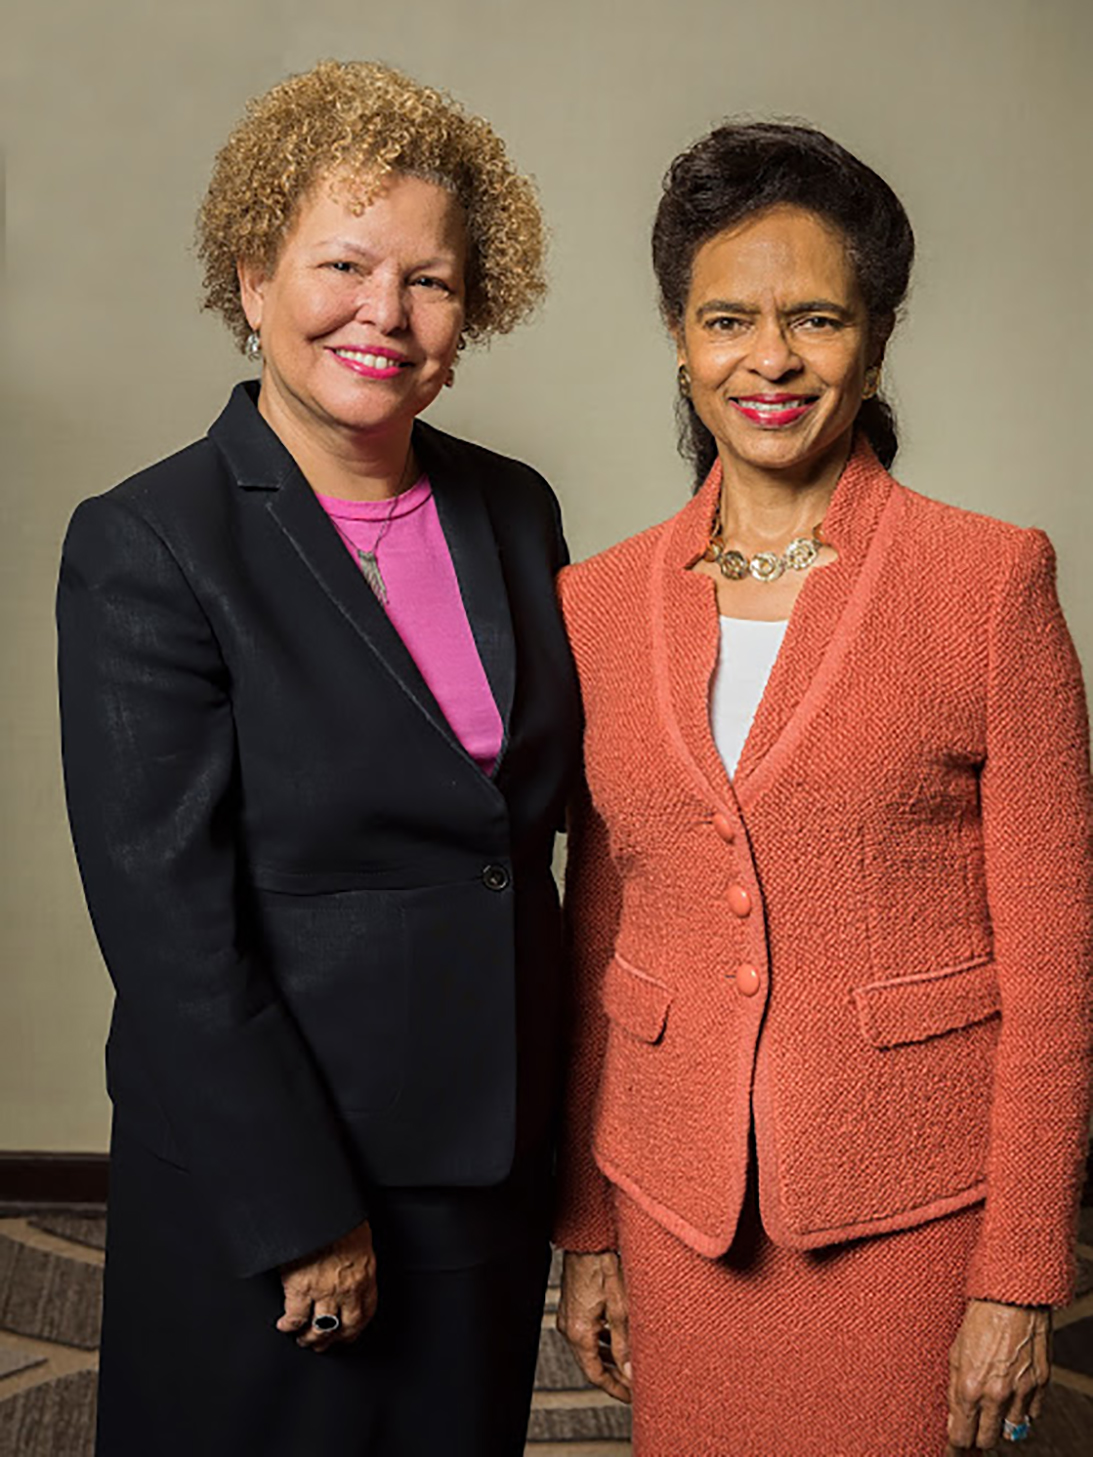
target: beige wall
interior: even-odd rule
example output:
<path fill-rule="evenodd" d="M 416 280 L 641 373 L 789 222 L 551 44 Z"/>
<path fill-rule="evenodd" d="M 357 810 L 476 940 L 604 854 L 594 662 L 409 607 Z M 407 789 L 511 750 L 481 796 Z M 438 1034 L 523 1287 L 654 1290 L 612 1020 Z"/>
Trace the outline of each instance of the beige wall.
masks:
<path fill-rule="evenodd" d="M 109 1116 L 101 1086 L 101 1046 L 110 994 L 82 906 L 62 812 L 54 709 L 52 594 L 61 533 L 74 503 L 202 432 L 243 368 L 214 321 L 198 315 L 190 223 L 214 152 L 248 95 L 324 56 L 381 58 L 445 88 L 491 118 L 540 185 L 553 232 L 553 293 L 536 325 L 463 364 L 458 385 L 432 419 L 538 464 L 558 486 L 578 557 L 674 511 L 688 487 L 672 445 L 673 360 L 656 319 L 646 243 L 661 172 L 674 153 L 725 113 L 796 114 L 823 126 L 884 173 L 907 202 L 921 242 L 912 311 L 889 363 L 906 439 L 897 474 L 923 492 L 1048 530 L 1059 544 L 1063 595 L 1086 663 L 1093 662 L 1088 450 L 1091 220 L 1088 77 L 1093 25 L 1090 0 L 785 0 L 772 7 L 736 0 L 419 0 L 404 6 L 344 0 L 26 1 L 7 26 L 9 346 L 5 394 L 10 461 L 2 479 L 0 757 L 4 830 L 0 871 L 0 1148 L 95 1150 L 105 1146 Z"/>

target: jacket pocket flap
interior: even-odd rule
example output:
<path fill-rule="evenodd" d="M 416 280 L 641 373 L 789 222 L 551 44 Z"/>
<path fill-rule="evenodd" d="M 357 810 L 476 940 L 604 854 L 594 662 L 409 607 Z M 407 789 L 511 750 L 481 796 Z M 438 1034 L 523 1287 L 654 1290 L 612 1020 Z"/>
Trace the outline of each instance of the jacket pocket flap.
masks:
<path fill-rule="evenodd" d="M 639 1039 L 649 1043 L 656 1043 L 662 1036 L 672 995 L 670 990 L 616 955 L 608 967 L 601 990 L 602 1006 L 611 1020 Z"/>
<path fill-rule="evenodd" d="M 870 1043 L 879 1048 L 917 1042 L 988 1019 L 1000 1011 L 1000 997 L 995 967 L 990 957 L 981 957 L 972 961 L 937 971 L 879 982 L 856 988 L 853 993 L 862 1032 Z"/>

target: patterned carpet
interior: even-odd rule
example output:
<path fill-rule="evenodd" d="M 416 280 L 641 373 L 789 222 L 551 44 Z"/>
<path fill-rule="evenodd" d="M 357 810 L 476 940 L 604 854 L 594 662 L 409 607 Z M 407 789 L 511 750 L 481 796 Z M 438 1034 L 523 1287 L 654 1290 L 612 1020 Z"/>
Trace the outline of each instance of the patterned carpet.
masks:
<path fill-rule="evenodd" d="M 0 1457 L 91 1457 L 105 1220 L 102 1209 L 30 1209 L 0 1206 Z M 557 1260 L 548 1293 L 526 1457 L 629 1457 L 629 1411 L 588 1387 L 553 1324 L 557 1295 Z M 1084 1457 L 1093 1447 L 1093 1207 L 1083 1211 L 1080 1293 L 1074 1305 L 1057 1318 L 1055 1383 L 1049 1408 L 1038 1425 L 1029 1457 Z"/>

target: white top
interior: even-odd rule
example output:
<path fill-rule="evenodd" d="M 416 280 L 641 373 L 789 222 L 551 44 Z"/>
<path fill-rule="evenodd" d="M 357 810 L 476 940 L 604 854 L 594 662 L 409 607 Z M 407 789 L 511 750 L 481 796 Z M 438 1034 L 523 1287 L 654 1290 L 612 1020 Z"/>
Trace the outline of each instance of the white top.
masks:
<path fill-rule="evenodd" d="M 710 690 L 710 719 L 714 741 L 730 779 L 735 773 L 739 759 L 786 631 L 787 621 L 759 621 L 722 617 L 720 621 L 721 639 L 719 657 Z"/>

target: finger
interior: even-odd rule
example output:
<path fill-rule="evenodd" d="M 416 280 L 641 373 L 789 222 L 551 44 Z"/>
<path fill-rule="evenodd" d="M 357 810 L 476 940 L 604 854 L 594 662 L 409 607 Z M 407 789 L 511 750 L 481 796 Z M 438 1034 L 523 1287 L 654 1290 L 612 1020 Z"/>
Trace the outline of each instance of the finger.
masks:
<path fill-rule="evenodd" d="M 948 1426 L 948 1438 L 951 1446 L 959 1451 L 965 1451 L 974 1448 L 978 1423 L 978 1401 L 962 1392 L 958 1372 L 954 1369 L 950 1378 L 948 1398 L 949 1407 Z"/>
<path fill-rule="evenodd" d="M 614 1365 L 628 1386 L 632 1384 L 632 1372 L 628 1309 L 628 1305 L 625 1299 L 609 1294 L 607 1311 L 611 1354 Z"/>
<path fill-rule="evenodd" d="M 591 1327 L 582 1327 L 568 1335 L 572 1350 L 583 1373 L 590 1383 L 621 1401 L 630 1402 L 629 1390 L 617 1374 L 604 1365 L 599 1352 L 598 1330 Z"/>
<path fill-rule="evenodd" d="M 1002 1438 L 1003 1423 L 1005 1404 L 997 1395 L 984 1394 L 980 1402 L 975 1446 L 982 1451 L 991 1451 L 998 1445 Z"/>
<path fill-rule="evenodd" d="M 341 1312 L 341 1326 L 335 1337 L 340 1343 L 352 1343 L 361 1335 L 366 1325 L 366 1321 L 362 1293 L 359 1292 L 342 1300 Z"/>
<path fill-rule="evenodd" d="M 342 1324 L 337 1338 L 344 1343 L 351 1343 L 359 1338 L 374 1317 L 377 1307 L 377 1282 L 373 1276 L 355 1287 L 342 1297 L 340 1311 Z"/>
<path fill-rule="evenodd" d="M 1030 1428 L 1033 1417 L 1032 1409 L 1037 1396 L 1043 1396 L 1039 1389 L 1030 1387 L 1015 1394 L 1004 1415 L 1002 1435 L 1004 1441 L 1021 1441 L 1031 1434 Z"/>
<path fill-rule="evenodd" d="M 313 1302 L 310 1294 L 302 1287 L 289 1282 L 284 1285 L 284 1310 L 275 1327 L 282 1332 L 291 1333 L 307 1327 L 311 1323 Z"/>
<path fill-rule="evenodd" d="M 297 1346 L 319 1350 L 324 1350 L 336 1341 L 341 1331 L 342 1317 L 339 1305 L 328 1299 L 315 1300 L 310 1326 L 297 1337 Z M 317 1328 L 315 1323 L 322 1318 L 334 1318 L 338 1323 L 332 1330 Z"/>
<path fill-rule="evenodd" d="M 629 1349 L 624 1327 L 620 1330 L 610 1326 L 601 1332 L 599 1344 L 599 1355 L 606 1371 L 617 1377 L 629 1391 L 632 1381 L 632 1368 L 630 1364 Z"/>
<path fill-rule="evenodd" d="M 1052 1363 L 1052 1333 L 1050 1312 L 1034 1337 L 1033 1374 L 1035 1385 L 1029 1404 L 1029 1415 L 1034 1420 L 1038 1419 L 1042 1411 L 1051 1375 Z"/>
<path fill-rule="evenodd" d="M 589 1380 L 600 1389 L 618 1401 L 630 1404 L 632 1399 L 630 1388 L 614 1366 L 598 1358 L 595 1362 L 595 1371 L 586 1370 Z"/>
<path fill-rule="evenodd" d="M 1019 1410 L 1015 1407 L 1006 1413 L 1002 1425 L 1001 1441 L 1004 1448 L 1008 1449 L 1012 1443 L 1021 1442 L 1031 1435 L 1031 1417 L 1027 1410 Z"/>

